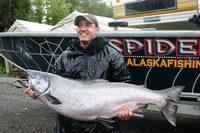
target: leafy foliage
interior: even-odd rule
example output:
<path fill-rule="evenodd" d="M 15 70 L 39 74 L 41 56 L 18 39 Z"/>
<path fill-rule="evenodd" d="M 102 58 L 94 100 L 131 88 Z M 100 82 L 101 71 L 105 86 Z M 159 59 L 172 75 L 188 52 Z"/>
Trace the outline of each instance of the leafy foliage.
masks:
<path fill-rule="evenodd" d="M 65 0 L 47 0 L 47 11 L 46 9 L 47 13 L 46 15 L 47 21 L 47 23 L 50 24 L 54 25 L 55 24 L 65 17 L 70 13 L 68 8 L 72 5 L 67 3 L 66 4 Z"/>
<path fill-rule="evenodd" d="M 80 2 L 80 0 L 66 0 L 66 2 L 68 5 L 68 9 L 70 13 L 76 10 L 77 11 L 81 11 Z"/>
<path fill-rule="evenodd" d="M 0 31 L 6 31 L 13 23 L 16 19 L 18 19 L 36 22 L 41 23 L 45 23 L 53 25 L 55 24 L 75 10 L 82 12 L 92 13 L 93 14 L 103 16 L 112 17 L 112 8 L 108 6 L 100 0 L 0 0 Z"/>
<path fill-rule="evenodd" d="M 112 13 L 112 7 L 107 6 L 106 3 L 102 2 L 102 0 L 80 0 L 80 4 L 81 10 L 79 11 L 84 12 L 85 12 L 97 15 L 102 16 L 112 17 L 113 16 Z"/>
<path fill-rule="evenodd" d="M 20 19 L 27 20 L 29 19 L 30 9 L 31 4 L 30 0 L 1 0 L 0 3 L 0 31 L 4 31 L 10 27 L 16 19 Z"/>
<path fill-rule="evenodd" d="M 5 66 L 4 63 L 5 65 L 3 58 L 0 57 L 0 75 L 3 74 L 7 73 L 6 72 Z"/>
<path fill-rule="evenodd" d="M 43 18 L 45 14 L 45 9 L 44 11 L 45 5 L 45 1 L 39 0 L 31 0 L 31 5 L 32 3 L 31 7 L 30 12 L 31 10 L 30 20 L 35 22 L 42 23 L 43 22 Z"/>

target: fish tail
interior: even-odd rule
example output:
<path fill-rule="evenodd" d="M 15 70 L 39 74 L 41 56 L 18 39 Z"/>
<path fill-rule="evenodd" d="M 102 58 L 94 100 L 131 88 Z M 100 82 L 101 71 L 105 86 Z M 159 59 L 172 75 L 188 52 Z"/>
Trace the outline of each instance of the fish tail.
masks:
<path fill-rule="evenodd" d="M 161 110 L 162 114 L 163 115 L 164 115 L 167 120 L 174 126 L 176 126 L 176 118 L 177 106 L 174 102 L 170 101 L 168 101 L 166 105 L 164 107 L 163 106 Z"/>
<path fill-rule="evenodd" d="M 178 106 L 176 105 L 176 101 L 177 101 L 184 87 L 182 86 L 175 86 L 164 90 L 162 90 L 159 92 L 167 96 L 166 101 L 165 107 L 164 105 L 161 109 L 161 111 L 162 113 L 169 122 L 174 126 L 176 126 L 176 114 Z"/>

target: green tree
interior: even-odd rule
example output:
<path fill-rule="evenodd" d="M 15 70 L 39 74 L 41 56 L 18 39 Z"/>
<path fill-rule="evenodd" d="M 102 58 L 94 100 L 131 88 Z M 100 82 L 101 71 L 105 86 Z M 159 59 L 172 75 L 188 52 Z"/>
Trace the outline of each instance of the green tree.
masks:
<path fill-rule="evenodd" d="M 71 8 L 71 4 L 70 3 L 66 3 L 66 0 L 47 0 L 47 4 L 46 7 L 47 5 L 46 12 L 47 12 L 46 17 L 47 23 L 53 25 L 55 24 L 65 17 L 70 13 L 69 8 L 70 6 Z"/>
<path fill-rule="evenodd" d="M 45 7 L 45 1 L 43 0 L 31 0 L 31 11 L 30 20 L 35 22 L 42 23 L 45 15 L 45 9 L 44 11 Z"/>
<path fill-rule="evenodd" d="M 13 8 L 15 15 L 14 13 L 15 16 L 15 20 L 17 18 L 18 19 L 29 20 L 29 16 L 31 12 L 30 11 L 31 4 L 30 0 L 15 0 L 15 3 L 14 4 L 16 5 L 14 9 Z"/>
<path fill-rule="evenodd" d="M 6 31 L 13 23 L 16 19 L 20 19 L 27 20 L 29 19 L 31 3 L 30 0 L 1 0 L 0 3 L 0 31 Z"/>
<path fill-rule="evenodd" d="M 82 9 L 82 12 L 93 13 L 94 15 L 93 10 L 94 5 L 97 5 L 97 2 L 98 4 L 100 0 L 80 0 L 80 5 Z"/>
<path fill-rule="evenodd" d="M 111 7 L 107 5 L 105 4 L 107 3 L 103 3 L 101 2 L 99 3 L 95 4 L 97 5 L 92 5 L 93 13 L 100 16 L 111 17 L 113 17 L 113 14 L 112 7 Z"/>
<path fill-rule="evenodd" d="M 68 7 L 69 12 L 71 13 L 76 10 L 79 11 L 81 10 L 80 4 L 80 0 L 66 0 L 66 2 L 69 6 Z"/>
<path fill-rule="evenodd" d="M 72 4 L 76 2 L 71 1 L 73 2 L 68 1 L 68 4 L 66 0 L 32 0 L 32 11 L 31 20 L 37 22 L 42 23 L 46 23 L 52 25 L 56 24 L 58 22 L 65 17 L 70 13 L 71 13 L 70 10 L 72 10 L 72 7 L 76 7 Z"/>
<path fill-rule="evenodd" d="M 4 31 L 10 27 L 16 19 L 20 19 L 24 20 L 37 22 L 41 23 L 45 23 L 53 25 L 55 24 L 75 10 L 82 12 L 86 12 L 91 13 L 96 15 L 112 17 L 112 9 L 104 3 L 102 3 L 102 0 L 0 0 L 0 31 Z"/>
<path fill-rule="evenodd" d="M 81 9 L 80 10 L 81 12 L 85 12 L 97 15 L 102 16 L 112 17 L 113 16 L 112 13 L 113 15 L 112 11 L 112 7 L 111 7 L 107 5 L 105 5 L 107 4 L 101 1 L 103 0 L 80 0 L 80 5 Z"/>

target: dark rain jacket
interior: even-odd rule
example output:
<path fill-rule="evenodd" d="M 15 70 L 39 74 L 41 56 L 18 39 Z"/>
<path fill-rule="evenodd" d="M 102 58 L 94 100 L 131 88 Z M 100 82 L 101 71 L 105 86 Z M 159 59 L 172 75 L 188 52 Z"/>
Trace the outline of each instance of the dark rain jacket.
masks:
<path fill-rule="evenodd" d="M 130 78 L 128 70 L 127 70 L 122 56 L 114 47 L 109 44 L 107 39 L 99 37 L 96 37 L 85 50 L 82 48 L 78 39 L 73 39 L 67 50 L 60 55 L 56 61 L 54 68 L 54 73 L 64 77 L 75 79 L 88 80 L 101 79 L 105 79 L 109 81 L 116 82 L 130 82 Z M 121 132 L 119 128 L 119 122 L 117 118 L 113 118 L 112 121 L 86 122 L 81 121 L 77 121 L 70 119 L 58 114 L 57 124 L 55 128 L 55 133 L 119 133 Z"/>

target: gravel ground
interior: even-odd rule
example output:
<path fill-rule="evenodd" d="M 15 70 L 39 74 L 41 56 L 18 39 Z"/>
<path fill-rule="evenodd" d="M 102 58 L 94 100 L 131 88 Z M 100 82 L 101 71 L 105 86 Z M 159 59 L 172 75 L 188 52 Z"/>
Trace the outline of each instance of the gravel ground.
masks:
<path fill-rule="evenodd" d="M 55 123 L 55 119 L 56 113 L 52 110 L 50 109 L 38 100 L 34 100 L 30 98 L 31 97 L 25 95 L 22 88 L 17 88 L 13 87 L 9 84 L 0 82 L 0 133 L 51 133 L 52 131 L 52 127 L 54 127 Z M 9 82 L 13 80 L 8 81 Z"/>
<path fill-rule="evenodd" d="M 56 113 L 38 100 L 33 100 L 28 96 L 24 94 L 23 89 L 14 87 L 10 83 L 16 79 L 8 78 L 10 79 L 0 78 L 0 133 L 52 133 L 52 129 L 55 125 L 55 121 Z M 195 116 L 179 115 L 177 117 L 177 127 L 174 127 L 169 124 L 166 119 L 161 116 L 159 112 L 147 111 L 144 118 L 135 118 L 131 120 L 122 122 L 121 127 L 122 125 L 123 133 L 192 133 L 198 133 L 200 129 L 200 117 Z"/>

